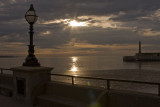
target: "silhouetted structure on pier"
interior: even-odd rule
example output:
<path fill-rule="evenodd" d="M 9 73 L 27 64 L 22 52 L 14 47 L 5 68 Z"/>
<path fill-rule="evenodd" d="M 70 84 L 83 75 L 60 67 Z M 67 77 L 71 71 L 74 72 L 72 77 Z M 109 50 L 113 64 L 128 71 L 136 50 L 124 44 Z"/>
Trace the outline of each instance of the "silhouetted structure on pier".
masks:
<path fill-rule="evenodd" d="M 125 56 L 123 57 L 123 61 L 160 61 L 160 53 L 143 53 L 142 50 L 141 45 L 141 41 L 139 41 L 139 52 L 137 53 L 133 56 Z"/>

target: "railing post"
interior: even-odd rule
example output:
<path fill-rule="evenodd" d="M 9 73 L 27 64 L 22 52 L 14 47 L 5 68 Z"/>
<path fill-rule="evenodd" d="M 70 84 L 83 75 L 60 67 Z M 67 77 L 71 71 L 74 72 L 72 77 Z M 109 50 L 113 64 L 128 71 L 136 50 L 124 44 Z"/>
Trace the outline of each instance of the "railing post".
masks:
<path fill-rule="evenodd" d="M 110 80 L 107 80 L 107 90 L 110 90 Z"/>
<path fill-rule="evenodd" d="M 74 76 L 72 76 L 72 84 L 74 87 Z"/>
<path fill-rule="evenodd" d="M 158 96 L 160 96 L 160 84 L 158 84 Z"/>
<path fill-rule="evenodd" d="M 3 74 L 3 68 L 1 68 L 1 74 Z"/>

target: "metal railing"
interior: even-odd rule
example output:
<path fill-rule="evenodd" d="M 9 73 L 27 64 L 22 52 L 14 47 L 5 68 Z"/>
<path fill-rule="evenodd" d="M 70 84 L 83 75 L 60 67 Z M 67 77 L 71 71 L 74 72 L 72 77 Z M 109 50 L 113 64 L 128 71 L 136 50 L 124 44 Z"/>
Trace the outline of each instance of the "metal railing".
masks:
<path fill-rule="evenodd" d="M 110 84 L 112 82 L 120 82 L 131 83 L 144 84 L 153 85 L 157 85 L 158 87 L 158 96 L 160 96 L 160 83 L 152 82 L 137 81 L 135 80 L 129 80 L 115 79 L 109 79 L 105 78 L 95 77 L 81 76 L 74 76 L 70 75 L 56 74 L 51 74 L 51 76 L 57 76 L 70 77 L 72 81 L 72 84 L 74 87 L 75 83 L 74 79 L 77 78 L 87 79 L 98 80 L 102 80 L 107 82 L 107 90 L 110 90 L 111 89 Z"/>
<path fill-rule="evenodd" d="M 1 68 L 0 69 L 0 74 L 4 74 L 4 70 L 11 71 L 11 69 Z"/>

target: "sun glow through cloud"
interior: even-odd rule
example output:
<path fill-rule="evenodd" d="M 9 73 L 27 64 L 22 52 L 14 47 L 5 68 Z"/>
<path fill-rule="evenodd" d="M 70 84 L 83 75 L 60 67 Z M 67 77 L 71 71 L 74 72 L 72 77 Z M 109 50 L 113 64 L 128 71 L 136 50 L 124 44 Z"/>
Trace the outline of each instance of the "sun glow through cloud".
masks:
<path fill-rule="evenodd" d="M 86 22 L 78 22 L 75 20 L 73 20 L 69 22 L 69 26 L 75 27 L 82 26 L 87 26 Z"/>

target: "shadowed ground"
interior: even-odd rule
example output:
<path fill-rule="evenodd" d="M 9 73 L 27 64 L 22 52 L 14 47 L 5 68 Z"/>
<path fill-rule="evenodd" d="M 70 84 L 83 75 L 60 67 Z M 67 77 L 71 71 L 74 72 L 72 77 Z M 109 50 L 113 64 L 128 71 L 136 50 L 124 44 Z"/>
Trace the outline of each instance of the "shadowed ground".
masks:
<path fill-rule="evenodd" d="M 18 102 L 14 100 L 10 97 L 8 97 L 0 95 L 0 107 L 31 107 L 33 106 L 28 106 L 21 102 Z"/>

